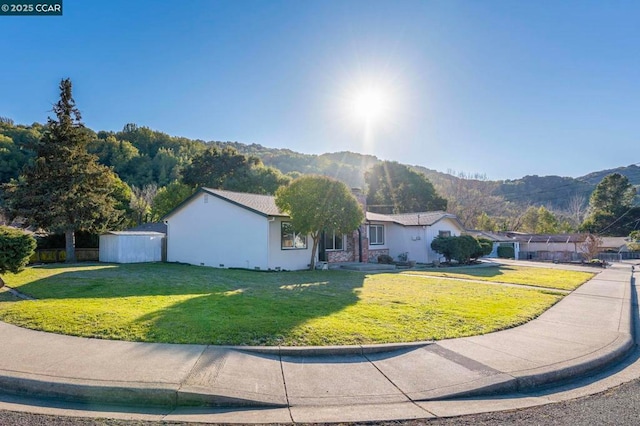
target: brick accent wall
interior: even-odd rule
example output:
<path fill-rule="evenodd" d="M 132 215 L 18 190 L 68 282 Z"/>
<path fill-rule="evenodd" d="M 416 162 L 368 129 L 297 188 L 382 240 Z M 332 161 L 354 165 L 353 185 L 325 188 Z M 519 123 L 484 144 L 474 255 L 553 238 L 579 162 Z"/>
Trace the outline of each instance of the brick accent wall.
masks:
<path fill-rule="evenodd" d="M 341 251 L 326 251 L 327 259 L 328 263 L 347 262 L 359 262 L 359 234 L 357 230 L 346 236 L 346 249 Z M 367 239 L 364 225 L 361 226 L 362 240 L 362 262 L 367 263 L 368 261 L 368 237 Z"/>
<path fill-rule="evenodd" d="M 373 263 L 377 263 L 378 256 L 383 254 L 385 255 L 389 255 L 389 249 L 372 249 L 368 250 L 368 262 Z"/>

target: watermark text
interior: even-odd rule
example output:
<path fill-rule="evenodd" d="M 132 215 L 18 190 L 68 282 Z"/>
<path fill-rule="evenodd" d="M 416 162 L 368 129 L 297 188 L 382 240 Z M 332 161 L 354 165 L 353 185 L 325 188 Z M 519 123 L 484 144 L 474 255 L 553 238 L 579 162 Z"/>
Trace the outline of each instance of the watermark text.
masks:
<path fill-rule="evenodd" d="M 24 0 L 20 1 L 10 0 L 0 0 L 0 16 L 61 16 L 63 8 L 62 5 L 62 0 L 38 0 L 32 1 Z"/>

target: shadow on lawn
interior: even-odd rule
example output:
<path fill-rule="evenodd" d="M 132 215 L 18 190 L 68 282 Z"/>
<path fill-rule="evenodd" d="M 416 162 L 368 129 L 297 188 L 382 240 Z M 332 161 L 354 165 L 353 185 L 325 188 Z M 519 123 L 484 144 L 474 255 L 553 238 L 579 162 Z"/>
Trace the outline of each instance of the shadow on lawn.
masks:
<path fill-rule="evenodd" d="M 441 274 L 445 276 L 448 274 L 463 274 L 472 277 L 494 277 L 503 275 L 507 272 L 514 271 L 517 269 L 510 266 L 500 265 L 491 266 L 475 265 L 465 266 L 445 267 L 434 269 L 428 269 L 424 271 Z"/>
<path fill-rule="evenodd" d="M 63 272 L 52 277 L 37 280 L 20 286 L 18 290 L 41 300 L 52 299 L 115 298 L 153 296 L 190 296 L 161 309 L 150 307 L 130 325 L 151 324 L 142 339 L 148 341 L 178 343 L 270 345 L 280 344 L 293 328 L 311 319 L 330 315 L 358 302 L 356 289 L 362 287 L 366 276 L 358 273 L 335 271 L 311 271 L 270 273 L 168 264 L 149 264 L 145 265 L 119 265 L 97 270 L 86 270 Z"/>

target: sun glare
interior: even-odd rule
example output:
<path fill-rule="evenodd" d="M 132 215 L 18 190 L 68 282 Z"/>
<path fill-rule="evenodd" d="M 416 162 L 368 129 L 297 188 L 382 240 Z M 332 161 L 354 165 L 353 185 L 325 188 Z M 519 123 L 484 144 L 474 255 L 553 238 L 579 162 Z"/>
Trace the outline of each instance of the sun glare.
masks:
<path fill-rule="evenodd" d="M 367 88 L 355 94 L 352 101 L 353 112 L 357 118 L 369 122 L 384 118 L 388 109 L 388 100 L 382 91 L 374 88 Z"/>

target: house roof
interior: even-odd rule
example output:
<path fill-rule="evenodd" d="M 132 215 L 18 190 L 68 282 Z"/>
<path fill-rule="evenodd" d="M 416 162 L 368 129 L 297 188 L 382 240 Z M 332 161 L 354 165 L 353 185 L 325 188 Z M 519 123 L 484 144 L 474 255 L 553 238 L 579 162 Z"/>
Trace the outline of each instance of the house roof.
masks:
<path fill-rule="evenodd" d="M 626 237 L 601 237 L 602 242 L 600 247 L 607 249 L 614 249 L 618 250 L 625 249 L 627 245 L 628 241 Z"/>
<path fill-rule="evenodd" d="M 488 239 L 494 242 L 512 242 L 515 240 L 509 237 L 504 234 L 488 231 L 476 230 L 467 230 L 467 234 L 471 235 L 477 238 L 483 238 Z"/>
<path fill-rule="evenodd" d="M 514 232 L 507 232 L 506 236 L 510 237 L 522 243 L 580 243 L 584 242 L 586 238 L 586 234 L 581 234 L 577 233 L 571 234 L 533 234 Z"/>
<path fill-rule="evenodd" d="M 164 216 L 162 219 L 164 221 L 190 202 L 193 199 L 203 193 L 208 194 L 231 203 L 235 205 L 263 216 L 276 216 L 287 217 L 289 216 L 279 210 L 275 203 L 275 197 L 271 195 L 266 195 L 247 193 L 243 193 L 202 187 L 197 191 Z"/>
<path fill-rule="evenodd" d="M 369 212 L 366 213 L 366 219 L 369 221 L 391 222 L 406 226 L 430 226 L 445 218 L 454 219 L 463 230 L 464 228 L 455 215 L 441 211 L 435 211 L 433 212 L 405 213 L 401 214 L 384 214 Z"/>
<path fill-rule="evenodd" d="M 206 188 L 202 188 L 203 191 L 222 199 L 226 200 L 235 204 L 266 216 L 278 216 L 287 217 L 288 215 L 280 211 L 280 210 L 275 203 L 275 197 L 271 195 L 265 195 L 246 193 L 242 193 L 224 190 Z"/>
<path fill-rule="evenodd" d="M 203 192 L 221 199 L 264 216 L 270 216 L 289 217 L 287 213 L 282 212 L 276 205 L 274 196 L 248 193 L 243 193 L 202 187 L 190 197 L 185 200 L 172 211 L 165 215 L 163 219 L 167 218 L 185 205 L 192 199 Z M 405 226 L 430 226 L 443 219 L 448 218 L 453 219 L 463 230 L 464 227 L 455 215 L 441 211 L 436 211 L 432 212 L 428 212 L 397 214 L 388 215 L 369 212 L 366 213 L 366 221 L 392 222 Z"/>

